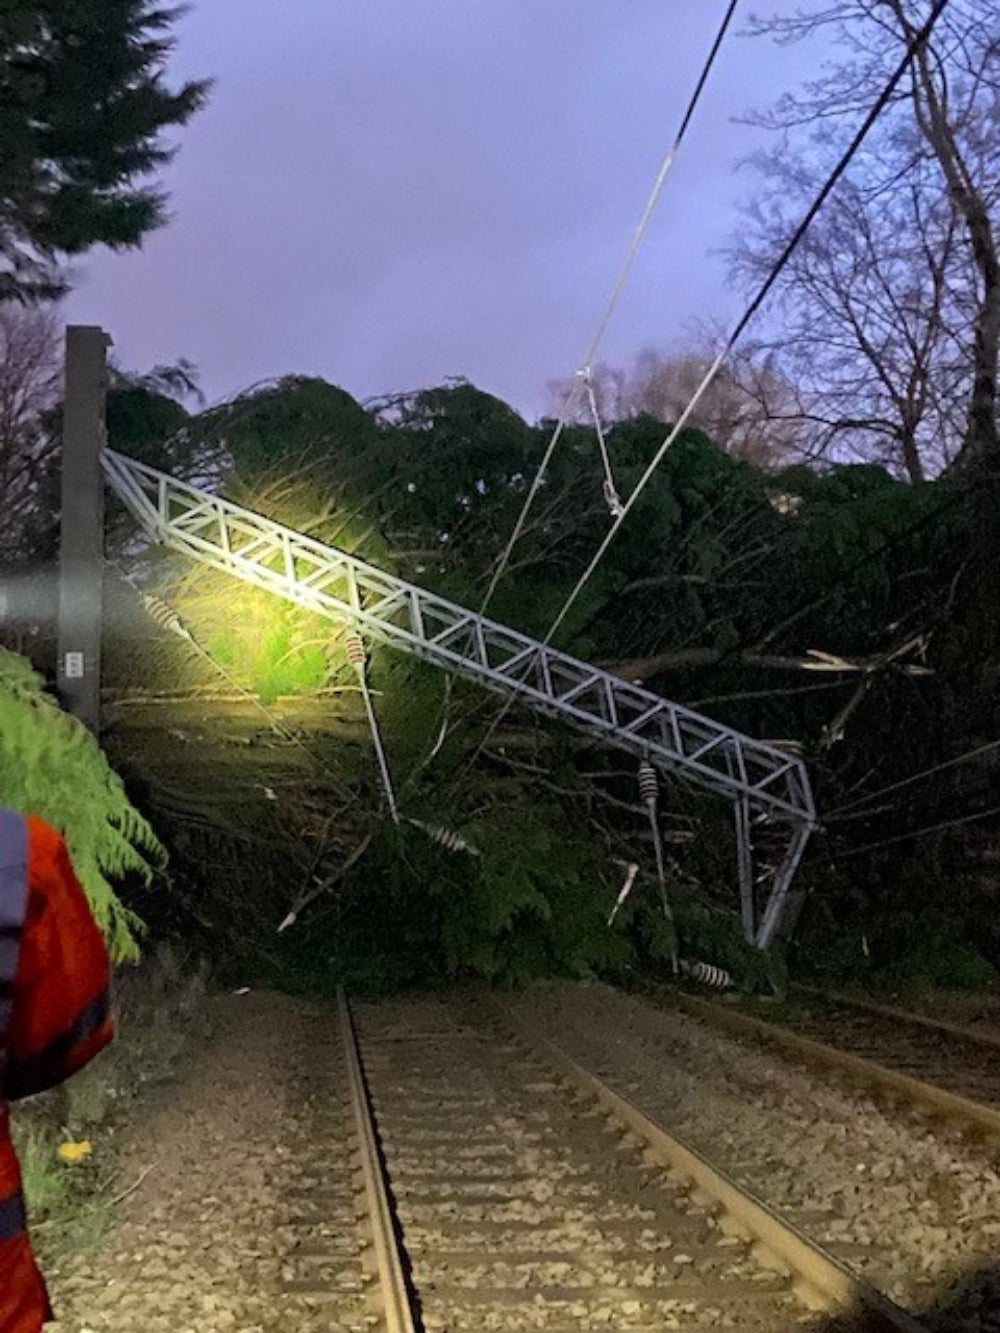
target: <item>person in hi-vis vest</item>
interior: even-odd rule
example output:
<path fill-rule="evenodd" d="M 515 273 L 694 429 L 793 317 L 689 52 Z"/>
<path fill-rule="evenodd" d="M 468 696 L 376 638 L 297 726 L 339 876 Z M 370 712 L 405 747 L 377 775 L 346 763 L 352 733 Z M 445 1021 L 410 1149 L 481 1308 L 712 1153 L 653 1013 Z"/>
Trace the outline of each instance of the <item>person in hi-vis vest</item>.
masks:
<path fill-rule="evenodd" d="M 109 1012 L 109 957 L 72 865 L 62 837 L 42 820 L 0 810 L 0 1333 L 36 1333 L 53 1317 L 43 1280 L 34 1259 L 27 1231 L 19 1168 L 10 1137 L 8 1103 L 55 1086 L 82 1068 L 113 1038 Z"/>

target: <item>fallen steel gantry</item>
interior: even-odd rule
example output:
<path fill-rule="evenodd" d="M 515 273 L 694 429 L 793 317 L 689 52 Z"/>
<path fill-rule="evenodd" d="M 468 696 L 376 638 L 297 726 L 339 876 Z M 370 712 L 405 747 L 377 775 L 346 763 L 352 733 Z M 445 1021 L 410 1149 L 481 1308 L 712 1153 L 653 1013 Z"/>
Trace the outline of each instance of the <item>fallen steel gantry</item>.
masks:
<path fill-rule="evenodd" d="M 732 802 L 735 813 L 742 918 L 746 937 L 765 949 L 793 921 L 801 894 L 792 891 L 794 877 L 816 817 L 808 774 L 802 759 L 744 734 L 387 573 L 353 555 L 307 537 L 222 498 L 108 449 L 101 458 L 109 483 L 151 539 L 319 614 L 354 626 L 371 637 L 509 696 L 651 763 L 663 773 L 677 775 Z M 757 829 L 774 859 L 754 855 Z"/>

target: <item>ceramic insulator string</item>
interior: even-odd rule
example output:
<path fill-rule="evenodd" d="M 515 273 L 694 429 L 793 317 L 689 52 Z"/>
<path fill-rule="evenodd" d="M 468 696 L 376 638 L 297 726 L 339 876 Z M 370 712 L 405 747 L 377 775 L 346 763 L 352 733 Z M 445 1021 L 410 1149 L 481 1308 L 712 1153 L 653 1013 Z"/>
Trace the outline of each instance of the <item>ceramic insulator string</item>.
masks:
<path fill-rule="evenodd" d="M 654 807 L 658 804 L 659 790 L 659 781 L 656 769 L 645 759 L 640 765 L 638 776 L 640 795 L 647 807 Z"/>
<path fill-rule="evenodd" d="M 149 616 L 159 627 L 186 639 L 190 640 L 192 636 L 190 632 L 174 609 L 161 599 L 152 594 L 140 593 L 144 607 Z"/>
<path fill-rule="evenodd" d="M 697 962 L 692 964 L 686 963 L 681 964 L 681 970 L 694 981 L 718 989 L 726 989 L 732 987 L 733 981 L 731 974 L 723 968 L 703 962 Z"/>
<path fill-rule="evenodd" d="M 364 670 L 366 663 L 366 652 L 364 642 L 360 634 L 352 632 L 347 635 L 345 642 L 346 655 L 349 663 L 359 670 Z"/>

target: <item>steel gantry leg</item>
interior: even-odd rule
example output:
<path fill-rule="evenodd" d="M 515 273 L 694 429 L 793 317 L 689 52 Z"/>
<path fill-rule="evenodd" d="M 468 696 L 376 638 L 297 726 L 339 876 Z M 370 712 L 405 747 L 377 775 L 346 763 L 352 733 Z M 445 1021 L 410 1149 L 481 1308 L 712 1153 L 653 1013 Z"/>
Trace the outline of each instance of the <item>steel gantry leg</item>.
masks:
<path fill-rule="evenodd" d="M 787 935 L 793 928 L 806 898 L 806 889 L 797 885 L 793 892 L 793 882 L 812 829 L 809 824 L 799 823 L 788 827 L 788 837 L 784 855 L 775 869 L 770 895 L 757 931 L 755 942 L 760 949 L 765 950 L 781 935 Z"/>
<path fill-rule="evenodd" d="M 751 838 L 749 805 L 746 798 L 740 797 L 734 803 L 735 823 L 737 846 L 738 874 L 742 920 L 744 936 L 749 943 L 755 942 L 756 924 L 756 913 L 753 856 Z"/>

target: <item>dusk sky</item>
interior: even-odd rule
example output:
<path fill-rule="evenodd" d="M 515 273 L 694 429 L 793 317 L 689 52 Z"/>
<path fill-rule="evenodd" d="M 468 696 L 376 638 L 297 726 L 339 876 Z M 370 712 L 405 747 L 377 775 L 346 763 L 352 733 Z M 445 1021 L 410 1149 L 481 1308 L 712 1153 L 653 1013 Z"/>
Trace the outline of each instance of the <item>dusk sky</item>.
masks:
<path fill-rule="evenodd" d="M 185 355 L 197 364 L 210 402 L 290 371 L 321 375 L 361 398 L 463 375 L 534 417 L 547 406 L 546 381 L 572 373 L 593 333 L 659 164 L 722 15 L 724 0 L 287 0 L 200 0 L 180 25 L 175 74 L 217 79 L 210 106 L 183 133 L 179 156 L 166 174 L 173 220 L 136 254 L 89 254 L 65 313 L 72 322 L 101 324 L 113 335 L 118 361 L 136 371 Z M 733 34 L 725 47 L 603 351 L 603 359 L 624 364 L 644 345 L 673 346 L 691 318 L 729 318 L 738 306 L 719 256 L 753 180 L 735 164 L 761 137 L 731 120 L 801 79 L 806 54 Z M 766 5 L 766 13 L 801 7 L 789 1 Z"/>

